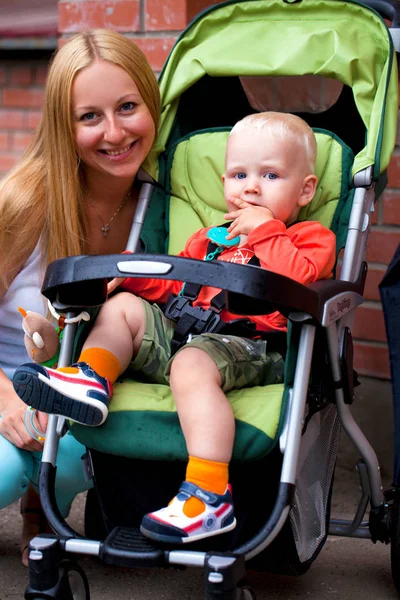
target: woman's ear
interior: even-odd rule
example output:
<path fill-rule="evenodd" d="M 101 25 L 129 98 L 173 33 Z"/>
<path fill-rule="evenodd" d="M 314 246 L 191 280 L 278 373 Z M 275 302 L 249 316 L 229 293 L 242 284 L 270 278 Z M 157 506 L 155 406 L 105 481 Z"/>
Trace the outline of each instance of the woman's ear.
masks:
<path fill-rule="evenodd" d="M 312 174 L 306 176 L 303 182 L 302 191 L 298 203 L 299 206 L 303 207 L 309 204 L 313 198 L 317 187 L 318 179 L 316 175 Z"/>
<path fill-rule="evenodd" d="M 222 174 L 221 177 L 223 184 L 225 181 L 225 174 Z"/>

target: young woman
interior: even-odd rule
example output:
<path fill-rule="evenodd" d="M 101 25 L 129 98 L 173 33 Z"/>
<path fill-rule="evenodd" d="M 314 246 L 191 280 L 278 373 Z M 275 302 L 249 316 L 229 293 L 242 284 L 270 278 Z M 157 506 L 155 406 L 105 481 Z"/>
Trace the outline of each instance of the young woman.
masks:
<path fill-rule="evenodd" d="M 79 254 L 105 254 L 122 252 L 126 246 L 138 197 L 138 187 L 134 182 L 139 168 L 151 149 L 157 130 L 160 106 L 158 85 L 147 59 L 134 43 L 115 31 L 98 29 L 78 34 L 57 52 L 51 64 L 47 80 L 43 115 L 32 142 L 22 158 L 0 185 L 0 457 L 0 509 L 24 495 L 30 483 L 36 484 L 40 462 L 41 443 L 31 437 L 24 424 L 25 406 L 14 392 L 11 379 L 16 367 L 27 360 L 18 306 L 46 315 L 46 306 L 40 292 L 44 270 L 51 261 L 62 257 Z M 61 441 L 57 464 L 56 496 L 60 510 L 65 517 L 76 494 L 87 489 L 80 462 L 84 448 L 68 433 Z M 23 502 L 24 527 L 21 543 L 22 549 L 43 525 L 38 500 L 30 490 Z M 45 430 L 48 417 L 39 413 L 37 417 L 39 428 Z M 23 552 L 23 563 L 27 563 L 27 552 Z"/>

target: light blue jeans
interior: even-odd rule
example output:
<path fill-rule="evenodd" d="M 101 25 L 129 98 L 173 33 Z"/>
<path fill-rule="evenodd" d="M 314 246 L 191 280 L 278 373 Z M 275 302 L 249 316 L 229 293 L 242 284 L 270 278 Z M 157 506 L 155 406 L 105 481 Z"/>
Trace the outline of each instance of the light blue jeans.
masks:
<path fill-rule="evenodd" d="M 5 507 L 22 497 L 30 483 L 37 487 L 41 457 L 41 453 L 22 450 L 16 447 L 0 434 L 0 509 Z M 85 481 L 81 458 L 86 451 L 85 447 L 81 444 L 68 432 L 60 441 L 57 457 L 57 466 L 55 491 L 58 508 L 64 517 L 68 515 L 72 502 L 77 494 L 87 490 L 93 486 L 92 480 Z"/>

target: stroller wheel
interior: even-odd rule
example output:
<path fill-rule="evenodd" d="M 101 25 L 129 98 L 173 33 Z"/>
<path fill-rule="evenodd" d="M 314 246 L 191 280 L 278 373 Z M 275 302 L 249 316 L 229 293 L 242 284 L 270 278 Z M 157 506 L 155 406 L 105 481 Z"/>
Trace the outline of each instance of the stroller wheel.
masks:
<path fill-rule="evenodd" d="M 391 551 L 391 566 L 392 578 L 396 588 L 400 593 L 400 493 L 396 490 L 393 495 L 393 499 L 391 503 L 390 518 L 390 529 Z"/>
<path fill-rule="evenodd" d="M 57 600 L 90 600 L 90 592 L 87 578 L 82 568 L 75 562 L 68 560 L 63 560 L 60 564 L 60 575 L 61 579 L 58 593 L 57 594 Z"/>
<path fill-rule="evenodd" d="M 71 597 L 74 600 L 90 600 L 90 594 L 88 582 L 86 576 L 81 568 L 76 565 L 67 570 L 67 576 Z"/>
<path fill-rule="evenodd" d="M 247 587 L 243 587 L 240 591 L 241 591 L 240 600 L 256 600 L 256 597 L 254 593 L 251 589 Z"/>

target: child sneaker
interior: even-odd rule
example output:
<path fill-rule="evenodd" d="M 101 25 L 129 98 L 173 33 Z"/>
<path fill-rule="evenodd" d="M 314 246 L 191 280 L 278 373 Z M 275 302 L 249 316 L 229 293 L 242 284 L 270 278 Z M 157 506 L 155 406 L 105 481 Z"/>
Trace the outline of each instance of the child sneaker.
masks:
<path fill-rule="evenodd" d="M 184 481 L 181 486 L 178 494 L 168 506 L 157 511 L 143 516 L 140 529 L 143 535 L 155 541 L 176 544 L 182 544 L 196 541 L 230 531 L 236 527 L 236 521 L 234 514 L 231 491 L 232 486 L 228 485 L 223 496 L 205 490 L 194 484 Z M 184 504 L 192 496 L 199 498 L 205 505 L 204 511 L 196 517 L 187 517 L 183 511 Z"/>
<path fill-rule="evenodd" d="M 112 396 L 112 385 L 107 379 L 100 376 L 86 363 L 80 362 L 71 366 L 78 368 L 78 373 L 69 373 L 44 367 L 34 363 L 25 364 L 16 369 L 13 379 L 13 385 L 17 394 L 25 403 L 42 412 L 60 415 L 78 423 L 90 426 L 98 426 L 104 422 L 108 413 L 108 405 Z"/>

